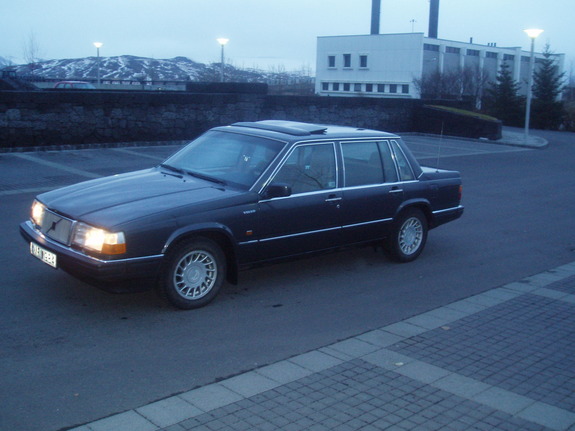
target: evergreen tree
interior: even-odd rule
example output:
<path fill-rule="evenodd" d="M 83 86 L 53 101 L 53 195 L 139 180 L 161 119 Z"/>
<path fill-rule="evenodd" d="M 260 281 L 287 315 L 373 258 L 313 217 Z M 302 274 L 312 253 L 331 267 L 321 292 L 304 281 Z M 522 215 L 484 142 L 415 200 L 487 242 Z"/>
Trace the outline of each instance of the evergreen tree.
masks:
<path fill-rule="evenodd" d="M 506 125 L 515 126 L 522 126 L 524 117 L 524 98 L 518 95 L 520 84 L 514 80 L 508 62 L 503 62 L 498 73 L 495 83 L 491 83 L 490 87 L 486 90 L 485 107 L 487 113 L 503 121 Z"/>
<path fill-rule="evenodd" d="M 534 128 L 557 130 L 562 123 L 564 114 L 564 108 L 560 96 L 563 89 L 563 84 L 565 73 L 559 73 L 557 62 L 547 43 L 543 52 L 544 59 L 539 63 L 534 74 L 533 97 L 534 95 L 531 126 Z"/>

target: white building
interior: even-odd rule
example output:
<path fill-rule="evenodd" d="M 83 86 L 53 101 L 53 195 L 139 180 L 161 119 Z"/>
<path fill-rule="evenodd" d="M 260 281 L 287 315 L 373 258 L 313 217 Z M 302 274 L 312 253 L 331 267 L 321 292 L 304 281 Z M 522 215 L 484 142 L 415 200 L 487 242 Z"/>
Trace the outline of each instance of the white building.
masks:
<path fill-rule="evenodd" d="M 530 52 L 517 47 L 506 48 L 493 45 L 482 45 L 425 37 L 423 33 L 406 33 L 402 34 L 378 34 L 366 35 L 317 37 L 316 85 L 316 93 L 323 96 L 351 96 L 420 98 L 413 79 L 420 79 L 428 73 L 438 71 L 442 73 L 470 68 L 485 71 L 494 82 L 503 60 L 508 63 L 515 81 L 521 84 L 521 93 L 525 95 L 529 68 Z M 559 71 L 563 70 L 564 54 L 556 54 Z M 535 53 L 536 64 L 544 57 L 541 53 Z"/>

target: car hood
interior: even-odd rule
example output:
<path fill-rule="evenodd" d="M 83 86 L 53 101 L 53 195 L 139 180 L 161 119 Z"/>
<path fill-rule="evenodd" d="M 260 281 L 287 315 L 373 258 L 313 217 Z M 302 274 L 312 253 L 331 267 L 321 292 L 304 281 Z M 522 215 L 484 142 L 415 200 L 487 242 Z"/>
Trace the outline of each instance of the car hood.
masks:
<path fill-rule="evenodd" d="M 210 202 L 215 203 L 225 198 L 238 197 L 247 193 L 231 189 L 203 180 L 188 176 L 175 175 L 158 167 L 84 182 L 41 194 L 38 199 L 49 208 L 75 220 L 80 220 L 97 226 L 112 227 L 143 217 L 157 213 L 197 204 L 205 205 Z"/>

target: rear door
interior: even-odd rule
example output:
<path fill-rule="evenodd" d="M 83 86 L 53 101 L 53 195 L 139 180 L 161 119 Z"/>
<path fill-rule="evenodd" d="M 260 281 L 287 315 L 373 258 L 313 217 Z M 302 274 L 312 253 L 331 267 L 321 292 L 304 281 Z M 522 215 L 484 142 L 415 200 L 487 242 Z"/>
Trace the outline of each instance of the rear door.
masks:
<path fill-rule="evenodd" d="M 344 181 L 341 210 L 342 226 L 342 241 L 346 244 L 357 243 L 382 238 L 386 235 L 392 220 L 403 200 L 403 187 L 398 181 L 398 173 L 388 140 L 376 141 L 342 142 L 341 147 L 344 170 Z"/>

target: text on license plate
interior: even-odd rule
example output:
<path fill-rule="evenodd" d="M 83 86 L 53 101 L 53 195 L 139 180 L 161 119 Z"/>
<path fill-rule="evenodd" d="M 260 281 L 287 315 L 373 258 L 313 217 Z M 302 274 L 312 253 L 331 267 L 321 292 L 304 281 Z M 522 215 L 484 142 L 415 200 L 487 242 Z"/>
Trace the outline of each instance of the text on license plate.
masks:
<path fill-rule="evenodd" d="M 43 262 L 57 269 L 57 255 L 49 251 L 44 249 L 31 241 L 30 246 L 30 250 L 31 254 L 39 259 Z"/>

